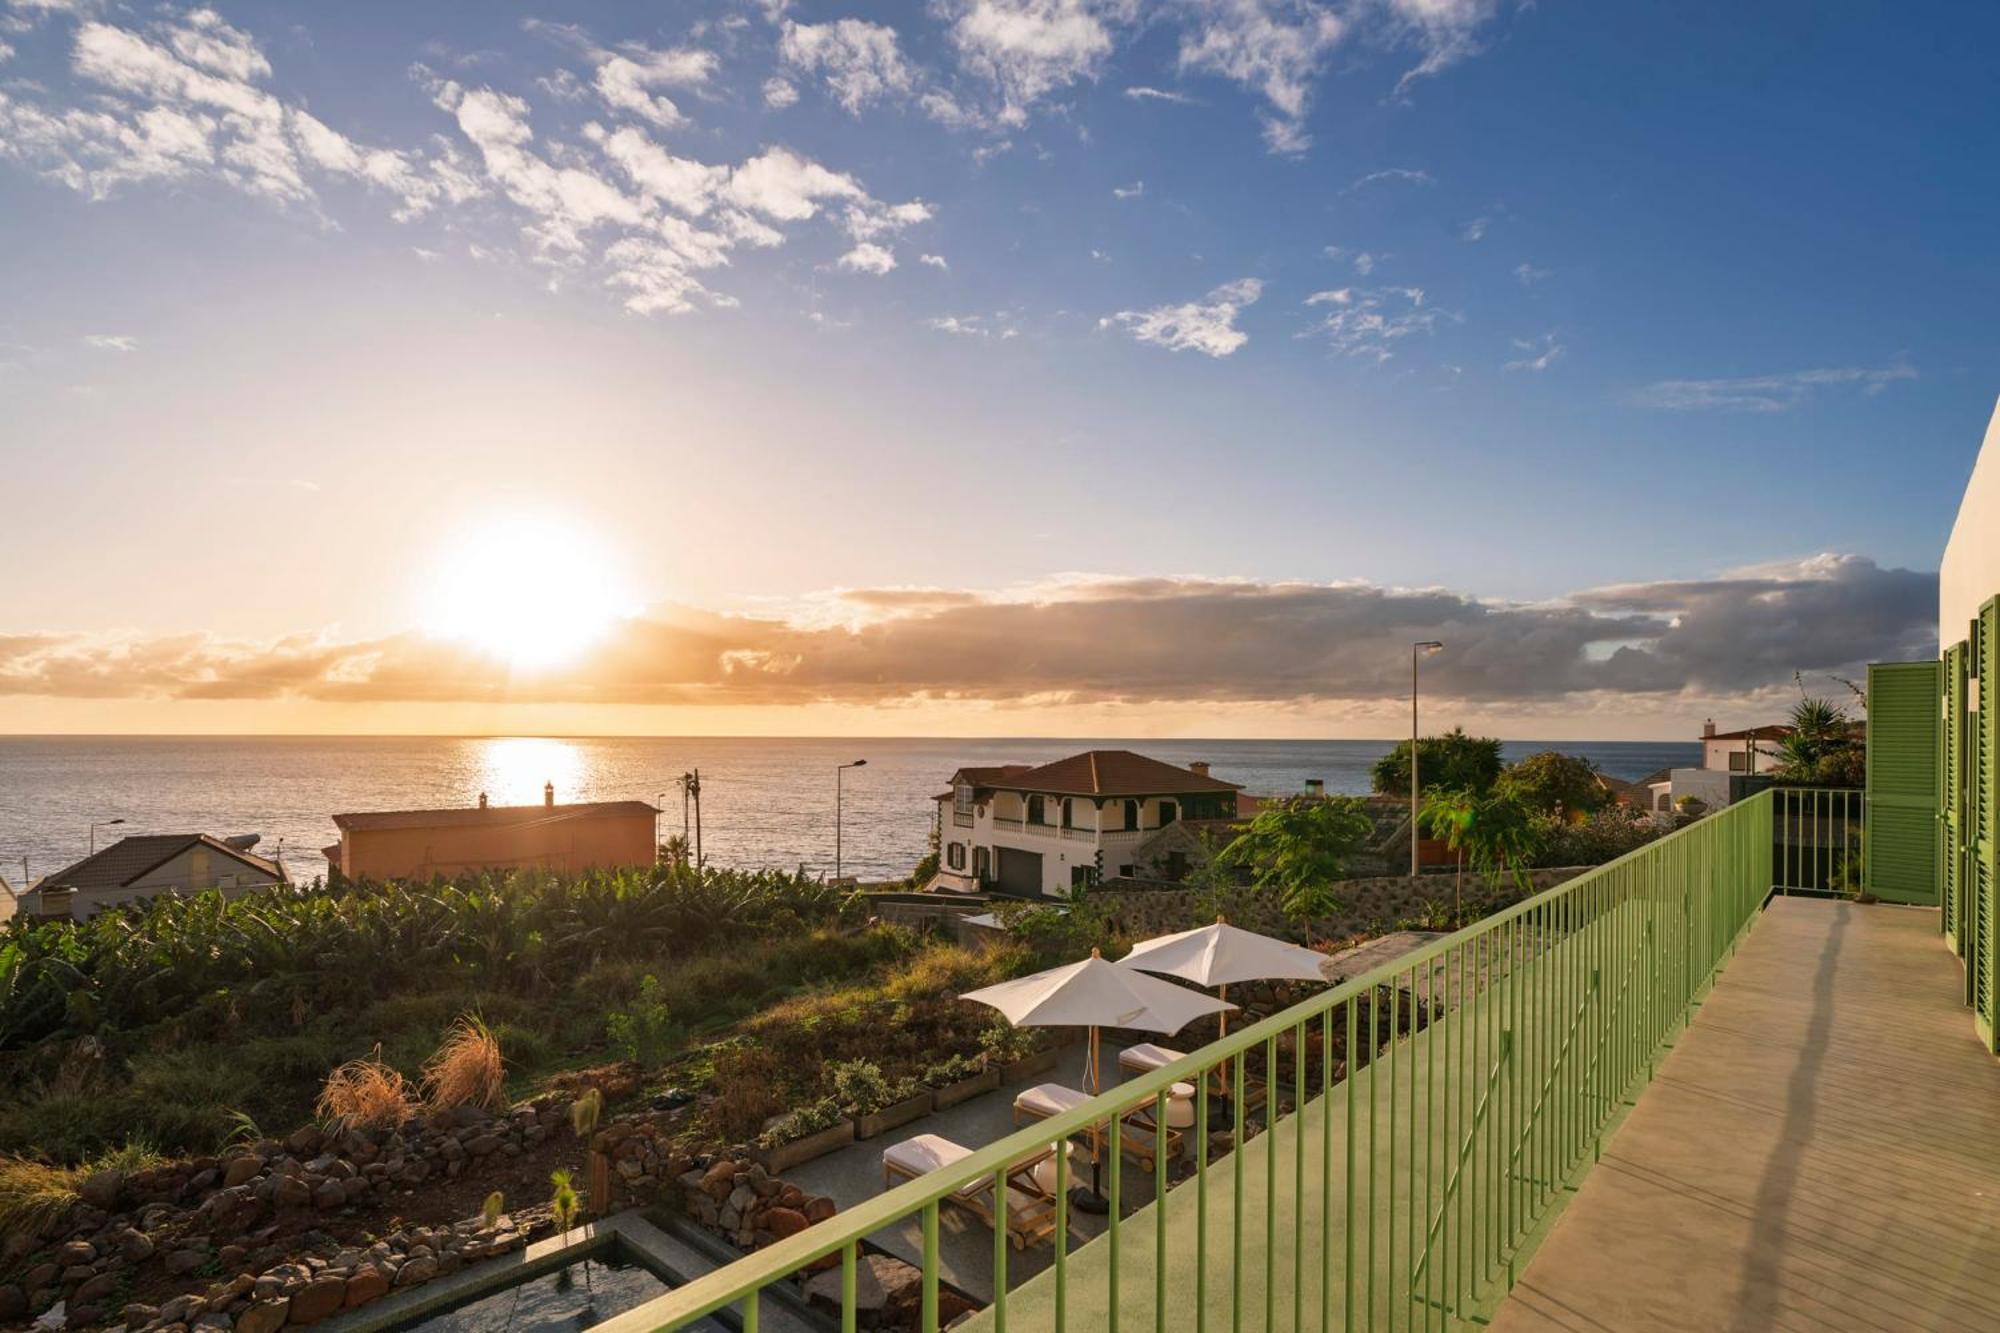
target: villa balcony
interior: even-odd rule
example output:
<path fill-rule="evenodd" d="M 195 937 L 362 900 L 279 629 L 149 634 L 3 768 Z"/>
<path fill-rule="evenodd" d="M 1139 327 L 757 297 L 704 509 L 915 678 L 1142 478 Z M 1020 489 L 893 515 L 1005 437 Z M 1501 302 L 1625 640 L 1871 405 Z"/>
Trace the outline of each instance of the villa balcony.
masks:
<path fill-rule="evenodd" d="M 2000 1066 L 1972 1035 L 1958 965 L 1941 940 L 1936 910 L 1785 895 L 1799 823 L 1785 798 L 1767 791 L 1267 1018 L 1071 1110 L 985 1144 L 958 1163 L 850 1205 L 833 1217 L 603 1326 L 614 1331 L 680 1327 L 727 1309 L 755 1328 L 760 1290 L 822 1259 L 837 1265 L 850 1301 L 863 1237 L 922 1269 L 922 1328 L 935 1328 L 944 1284 L 985 1304 L 962 1329 L 1400 1329 L 1611 1330 L 2000 1328 Z M 1195 1133 L 1176 1156 L 1161 1129 L 1147 1170 L 1108 1154 L 1101 1172 L 1111 1212 L 1098 1219 L 1057 1206 L 1053 1241 L 1016 1253 L 999 1234 L 968 1230 L 950 1200 L 988 1181 L 1004 1195 L 1013 1163 L 1137 1107 L 1152 1107 L 1163 1127 L 1172 1083 L 1196 1085 Z M 1846 852 L 1846 827 L 1803 840 L 1832 863 Z M 1220 1096 L 1215 1072 L 1236 1089 L 1263 1084 L 1261 1103 Z M 1054 1199 L 1074 1181 L 1069 1154 L 1057 1154 Z"/>

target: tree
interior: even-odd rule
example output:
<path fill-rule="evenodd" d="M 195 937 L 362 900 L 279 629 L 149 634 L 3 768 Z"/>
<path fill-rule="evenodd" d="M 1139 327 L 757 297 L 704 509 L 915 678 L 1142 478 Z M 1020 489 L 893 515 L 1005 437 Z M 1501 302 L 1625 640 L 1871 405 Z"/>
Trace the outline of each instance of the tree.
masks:
<path fill-rule="evenodd" d="M 1494 789 L 1510 794 L 1534 813 L 1579 819 L 1612 803 L 1611 793 L 1599 779 L 1595 766 L 1585 758 L 1545 750 L 1510 765 L 1502 773 Z"/>
<path fill-rule="evenodd" d="M 1422 789 L 1445 787 L 1481 793 L 1491 788 L 1502 772 L 1501 742 L 1495 738 L 1470 736 L 1459 726 L 1446 733 L 1422 738 L 1419 754 L 1419 780 Z M 1372 785 L 1375 792 L 1402 795 L 1410 790 L 1410 743 L 1402 740 L 1372 766 Z"/>
<path fill-rule="evenodd" d="M 1774 774 L 1779 780 L 1830 785 L 1862 785 L 1865 780 L 1865 745 L 1856 738 L 1854 726 L 1843 708 L 1827 698 L 1803 696 L 1790 712 L 1791 733 L 1780 743 L 1781 762 Z"/>
<path fill-rule="evenodd" d="M 1348 856 L 1364 845 L 1374 829 L 1363 802 L 1350 796 L 1284 798 L 1267 803 L 1236 838 L 1219 853 L 1214 864 L 1227 869 L 1246 868 L 1252 873 L 1253 887 L 1277 893 L 1284 914 L 1301 924 L 1310 943 L 1311 922 L 1338 909 L 1338 895 L 1332 885 L 1344 876 Z"/>
<path fill-rule="evenodd" d="M 1527 872 L 1543 841 L 1533 813 L 1518 797 L 1501 790 L 1482 792 L 1442 789 L 1429 795 L 1419 813 L 1425 831 L 1442 839 L 1491 885 L 1502 872 L 1511 874 L 1523 892 L 1528 886 Z"/>

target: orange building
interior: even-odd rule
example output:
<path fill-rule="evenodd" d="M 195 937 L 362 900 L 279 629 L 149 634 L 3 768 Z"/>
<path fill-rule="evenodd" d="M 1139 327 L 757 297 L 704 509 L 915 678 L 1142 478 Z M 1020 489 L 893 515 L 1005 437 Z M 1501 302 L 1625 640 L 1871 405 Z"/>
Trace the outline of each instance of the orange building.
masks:
<path fill-rule="evenodd" d="M 333 816 L 342 841 L 323 849 L 334 876 L 351 879 L 418 880 L 480 871 L 534 868 L 563 871 L 652 865 L 656 858 L 656 807 L 642 800 L 556 804 L 551 785 L 541 806 L 490 807 L 483 793 L 476 808 L 345 813 Z"/>

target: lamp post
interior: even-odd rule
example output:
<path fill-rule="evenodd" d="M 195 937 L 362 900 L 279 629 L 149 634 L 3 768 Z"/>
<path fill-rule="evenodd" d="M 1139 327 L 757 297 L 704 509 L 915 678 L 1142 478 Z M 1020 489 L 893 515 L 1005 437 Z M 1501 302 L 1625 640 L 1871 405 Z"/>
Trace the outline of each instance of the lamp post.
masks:
<path fill-rule="evenodd" d="M 125 824 L 125 818 L 115 818 L 109 820 L 92 822 L 89 827 L 90 844 L 90 853 L 94 856 L 95 848 L 95 832 L 98 827 L 105 827 Z"/>
<path fill-rule="evenodd" d="M 666 798 L 666 792 L 656 794 L 655 834 L 654 841 L 655 846 L 656 866 L 659 862 L 661 842 L 661 821 L 664 814 Z"/>
<path fill-rule="evenodd" d="M 866 759 L 859 759 L 836 767 L 836 852 L 835 879 L 837 883 L 842 877 L 842 820 L 843 804 L 842 777 L 847 769 L 866 766 Z"/>
<path fill-rule="evenodd" d="M 1418 669 L 1421 658 L 1441 651 L 1445 645 L 1439 641 L 1419 641 L 1412 644 L 1411 737 L 1410 762 L 1411 775 L 1410 874 L 1413 878 L 1420 874 L 1419 846 L 1419 813 L 1420 809 L 1418 760 L 1419 740 L 1418 705 Z"/>

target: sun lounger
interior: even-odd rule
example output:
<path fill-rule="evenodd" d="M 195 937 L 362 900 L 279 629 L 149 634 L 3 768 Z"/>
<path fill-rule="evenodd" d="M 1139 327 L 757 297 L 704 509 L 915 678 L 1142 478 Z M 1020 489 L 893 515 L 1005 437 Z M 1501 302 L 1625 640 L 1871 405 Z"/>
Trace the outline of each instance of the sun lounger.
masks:
<path fill-rule="evenodd" d="M 1074 1110 L 1091 1100 L 1089 1094 L 1060 1084 L 1044 1083 L 1027 1088 L 1017 1095 L 1013 1105 L 1015 1124 L 1046 1119 Z M 1150 1102 L 1142 1107 L 1129 1108 L 1120 1118 L 1120 1143 L 1123 1150 L 1133 1156 L 1149 1171 L 1152 1167 L 1158 1147 L 1158 1137 L 1151 1123 Z M 1179 1153 L 1181 1135 L 1179 1131 L 1170 1129 L 1167 1134 L 1167 1151 L 1170 1156 Z M 1144 1116 L 1140 1122 L 1134 1122 L 1134 1115 Z M 1091 1129 L 1087 1128 L 1080 1133 L 1089 1134 Z"/>
<path fill-rule="evenodd" d="M 1118 1061 L 1121 1072 L 1129 1077 L 1154 1071 L 1185 1057 L 1186 1053 L 1150 1043 L 1141 1043 L 1121 1050 Z M 1246 1070 L 1244 1082 L 1246 1112 L 1261 1106 L 1265 1095 L 1264 1082 Z M 1221 1065 L 1210 1072 L 1210 1095 L 1226 1095 L 1226 1083 L 1233 1080 L 1233 1062 L 1225 1078 L 1225 1070 Z"/>
<path fill-rule="evenodd" d="M 1023 1159 L 1009 1168 L 1007 1179 L 1006 1230 L 1015 1248 L 1021 1250 L 1053 1234 L 1056 1220 L 1056 1202 L 1036 1180 L 1036 1166 L 1053 1156 L 1053 1146 Z M 897 1180 L 912 1180 L 932 1171 L 953 1165 L 972 1155 L 973 1150 L 936 1134 L 923 1134 L 887 1147 L 882 1153 L 884 1189 L 891 1187 Z M 990 1176 L 971 1181 L 943 1199 L 970 1213 L 990 1227 L 994 1225 L 993 1181 Z"/>

